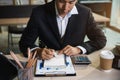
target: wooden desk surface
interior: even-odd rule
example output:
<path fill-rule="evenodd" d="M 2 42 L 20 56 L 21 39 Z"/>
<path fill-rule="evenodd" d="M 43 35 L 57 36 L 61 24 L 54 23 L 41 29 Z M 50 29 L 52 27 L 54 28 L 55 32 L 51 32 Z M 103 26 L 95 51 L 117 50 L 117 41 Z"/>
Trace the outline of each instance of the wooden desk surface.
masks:
<path fill-rule="evenodd" d="M 34 77 L 34 80 L 120 80 L 120 76 L 119 78 L 120 74 L 120 70 L 114 69 L 113 68 L 111 72 L 104 72 L 100 70 L 99 65 L 100 61 L 99 56 L 99 52 L 100 54 L 101 50 L 98 51 L 91 53 L 93 54 L 88 55 L 89 59 L 91 60 L 92 64 L 88 65 L 74 65 L 75 70 L 77 75 L 75 76 L 71 76 L 57 77 Z M 21 57 L 23 56 L 17 55 L 19 59 L 24 61 L 28 59 Z M 105 50 L 110 48 L 104 48 Z M 8 55 L 7 57 L 9 57 Z M 15 80 L 17 80 L 16 78 Z"/>
<path fill-rule="evenodd" d="M 8 18 L 4 19 L 0 19 L 0 25 L 14 25 L 23 24 L 27 24 L 29 19 L 30 18 Z M 109 22 L 109 18 L 105 17 L 95 13 L 93 13 L 93 15 L 95 19 L 96 22 Z"/>
<path fill-rule="evenodd" d="M 27 24 L 27 23 L 29 19 L 30 18 L 3 18 L 5 19 L 0 19 L 0 25 L 16 25 L 23 24 Z"/>
<path fill-rule="evenodd" d="M 110 20 L 110 19 L 101 15 L 94 13 L 93 14 L 94 18 L 96 22 L 109 22 Z"/>

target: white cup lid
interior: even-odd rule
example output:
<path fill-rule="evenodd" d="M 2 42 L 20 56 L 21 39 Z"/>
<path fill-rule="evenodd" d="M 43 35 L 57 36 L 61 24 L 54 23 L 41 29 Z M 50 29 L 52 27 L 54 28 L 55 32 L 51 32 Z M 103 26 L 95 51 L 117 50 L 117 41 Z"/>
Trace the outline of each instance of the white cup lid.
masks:
<path fill-rule="evenodd" d="M 113 59 L 114 58 L 114 54 L 110 51 L 108 50 L 105 50 L 101 51 L 100 55 L 102 58 L 109 59 Z"/>

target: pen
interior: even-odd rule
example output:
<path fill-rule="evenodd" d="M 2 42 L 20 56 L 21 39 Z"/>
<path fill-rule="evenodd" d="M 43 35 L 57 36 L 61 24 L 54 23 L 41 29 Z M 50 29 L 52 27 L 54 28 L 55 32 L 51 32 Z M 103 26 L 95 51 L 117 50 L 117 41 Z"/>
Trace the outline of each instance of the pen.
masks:
<path fill-rule="evenodd" d="M 47 46 L 43 41 L 39 40 L 39 44 L 41 48 L 49 48 Z M 56 52 L 55 50 L 53 55 L 55 58 L 58 54 L 57 50 Z"/>
<path fill-rule="evenodd" d="M 56 57 L 57 57 L 58 54 L 57 51 L 54 51 L 54 52 L 53 56 Z"/>
<path fill-rule="evenodd" d="M 26 67 L 27 68 L 28 68 L 32 67 L 35 63 L 37 59 L 36 57 L 35 59 L 35 57 L 37 53 L 36 50 L 33 56 L 34 57 L 30 57 L 30 59 L 29 59 L 27 64 Z M 31 54 L 29 55 L 31 56 Z"/>
<path fill-rule="evenodd" d="M 13 58 L 21 69 L 25 69 L 24 68 L 17 57 L 12 50 L 11 52 L 10 50 L 10 53 Z"/>
<path fill-rule="evenodd" d="M 30 48 L 27 49 L 28 53 L 28 62 L 31 56 L 31 53 Z"/>

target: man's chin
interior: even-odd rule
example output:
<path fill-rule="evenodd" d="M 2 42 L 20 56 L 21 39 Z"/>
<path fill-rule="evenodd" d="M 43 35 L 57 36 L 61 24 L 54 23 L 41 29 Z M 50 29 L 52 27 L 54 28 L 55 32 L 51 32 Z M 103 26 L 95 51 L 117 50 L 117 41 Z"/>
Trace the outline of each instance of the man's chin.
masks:
<path fill-rule="evenodd" d="M 64 14 L 70 13 L 68 12 L 70 11 L 66 10 L 68 11 L 64 10 Z"/>

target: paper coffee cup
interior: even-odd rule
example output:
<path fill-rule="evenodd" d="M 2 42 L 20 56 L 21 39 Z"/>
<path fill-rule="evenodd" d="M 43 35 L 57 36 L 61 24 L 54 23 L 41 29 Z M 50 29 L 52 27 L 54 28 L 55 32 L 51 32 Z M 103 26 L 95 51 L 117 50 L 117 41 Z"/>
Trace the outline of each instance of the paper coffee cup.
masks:
<path fill-rule="evenodd" d="M 112 68 L 112 65 L 114 56 L 112 52 L 108 50 L 103 50 L 102 52 L 101 50 L 100 57 L 100 66 L 101 70 L 105 71 L 106 72 L 110 72 Z"/>

